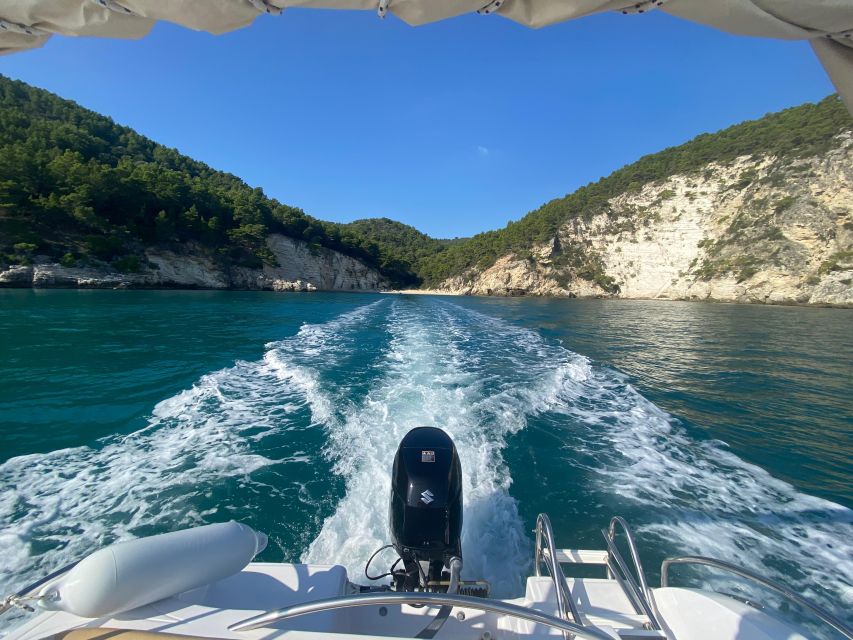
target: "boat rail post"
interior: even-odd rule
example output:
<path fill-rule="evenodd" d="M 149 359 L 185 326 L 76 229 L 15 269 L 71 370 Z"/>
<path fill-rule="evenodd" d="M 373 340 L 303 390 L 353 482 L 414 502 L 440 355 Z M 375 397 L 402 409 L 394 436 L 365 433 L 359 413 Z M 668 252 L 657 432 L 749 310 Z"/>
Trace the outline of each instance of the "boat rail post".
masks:
<path fill-rule="evenodd" d="M 544 513 L 540 513 L 537 518 L 536 527 L 535 576 L 541 576 L 540 564 L 544 558 L 554 585 L 559 610 L 562 616 L 568 620 L 570 615 L 572 620 L 579 625 L 584 626 L 581 617 L 573 600 L 572 594 L 568 588 L 565 575 L 557 559 L 556 549 L 552 527 L 549 517 Z M 544 538 L 544 549 L 542 544 Z"/>
<path fill-rule="evenodd" d="M 608 574 L 617 581 L 634 607 L 636 612 L 646 616 L 649 620 L 649 626 L 656 631 L 662 628 L 657 616 L 656 609 L 653 605 L 654 599 L 646 580 L 644 571 L 632 533 L 626 521 L 620 516 L 614 516 L 611 520 L 607 530 L 602 530 L 608 552 L 607 562 Z M 634 565 L 635 578 L 618 548 L 615 541 L 617 525 L 623 529 Z"/>
<path fill-rule="evenodd" d="M 631 531 L 626 521 L 620 516 L 614 516 L 610 522 L 608 530 L 608 536 L 611 542 L 615 543 L 616 524 L 621 527 L 625 535 L 634 565 L 640 587 L 644 596 L 648 598 L 650 594 L 650 590 L 648 586 L 640 557 Z"/>

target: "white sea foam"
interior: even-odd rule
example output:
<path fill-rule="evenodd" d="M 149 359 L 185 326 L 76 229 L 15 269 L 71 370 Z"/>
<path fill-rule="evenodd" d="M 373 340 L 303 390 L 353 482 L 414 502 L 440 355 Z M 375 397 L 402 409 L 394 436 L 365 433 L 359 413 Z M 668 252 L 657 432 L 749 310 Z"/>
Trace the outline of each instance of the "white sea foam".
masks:
<path fill-rule="evenodd" d="M 254 378 L 258 373 L 252 365 L 240 363 L 234 369 L 204 376 L 194 387 L 158 404 L 146 429 L 128 436 L 107 439 L 98 447 L 80 447 L 12 458 L 0 466 L 0 483 L 5 489 L 0 499 L 1 553 L 14 561 L 4 563 L 2 582 L 21 581 L 80 556 L 106 541 L 132 537 L 131 530 L 144 525 L 171 527 L 172 521 L 188 524 L 202 519 L 189 508 L 189 496 L 221 476 L 246 475 L 270 462 L 261 455 L 252 453 L 239 431 L 247 427 L 269 428 L 268 416 L 255 416 L 248 397 L 229 397 L 229 387 L 235 377 Z M 287 404 L 278 410 L 288 411 Z"/>
<path fill-rule="evenodd" d="M 691 438 L 679 421 L 643 397 L 620 373 L 592 364 L 588 359 L 549 342 L 536 333 L 455 305 L 448 305 L 447 332 L 454 334 L 454 318 L 479 327 L 480 349 L 489 351 L 482 357 L 468 357 L 468 370 L 476 372 L 480 383 L 499 376 L 490 372 L 511 365 L 519 370 L 518 380 L 472 401 L 482 415 L 495 416 L 497 428 L 512 431 L 522 428 L 531 415 L 566 416 L 578 429 L 572 430 L 578 439 L 566 443 L 566 464 L 587 464 L 597 482 L 582 490 L 618 497 L 648 508 L 638 528 L 645 539 L 655 538 L 656 546 L 682 552 L 713 556 L 740 564 L 784 582 L 831 608 L 853 602 L 853 511 L 842 506 L 798 491 L 794 487 L 732 453 L 722 442 Z"/>
<path fill-rule="evenodd" d="M 605 368 L 591 367 L 589 376 L 566 376 L 559 401 L 550 410 L 567 414 L 586 427 L 585 437 L 596 444 L 591 469 L 598 475 L 597 491 L 613 494 L 648 507 L 648 513 L 638 529 L 671 550 L 715 557 L 739 564 L 775 578 L 832 607 L 849 601 L 853 592 L 853 512 L 843 506 L 797 491 L 793 486 L 770 475 L 767 471 L 736 456 L 720 441 L 701 441 L 690 437 L 678 421 L 643 397 L 623 376 Z"/>
<path fill-rule="evenodd" d="M 238 362 L 234 366 L 203 376 L 193 387 L 155 405 L 146 428 L 126 436 L 109 437 L 92 445 L 12 458 L 0 466 L 0 544 L 0 591 L 5 593 L 92 551 L 102 544 L 134 537 L 136 531 L 172 530 L 221 519 L 215 506 L 199 511 L 195 503 L 211 503 L 211 491 L 227 478 L 237 479 L 242 487 L 251 483 L 250 474 L 270 464 L 304 464 L 310 460 L 301 450 L 275 458 L 264 452 L 263 439 L 270 434 L 310 426 L 292 421 L 289 417 L 307 405 L 315 424 L 329 419 L 334 402 L 324 393 L 313 368 L 288 362 L 291 355 L 301 353 L 306 361 L 327 353 L 378 306 L 374 302 L 322 325 L 304 325 L 295 336 L 269 346 L 264 358 L 255 362 Z"/>
<path fill-rule="evenodd" d="M 530 332 L 502 324 L 498 333 L 485 326 L 495 320 L 454 307 L 437 306 L 414 310 L 396 303 L 390 315 L 391 347 L 383 364 L 384 378 L 341 422 L 329 426 L 329 453 L 335 462 L 335 471 L 346 478 L 347 493 L 302 558 L 309 562 L 335 562 L 347 566 L 352 579 L 363 579 L 364 564 L 371 553 L 390 540 L 388 528 L 388 498 L 390 491 L 390 465 L 400 440 L 413 427 L 425 425 L 441 427 L 455 440 L 463 470 L 464 519 L 463 532 L 464 577 L 489 579 L 496 595 L 519 595 L 523 590 L 523 580 L 530 567 L 532 551 L 514 499 L 507 493 L 512 480 L 501 456 L 508 435 L 526 426 L 526 418 L 554 401 L 562 385 L 562 373 L 540 358 L 546 345 Z M 394 555 L 391 551 L 378 559 L 373 571 L 385 568 Z M 517 376 L 519 366 L 525 375 Z"/>
<path fill-rule="evenodd" d="M 108 438 L 96 445 L 13 458 L 0 466 L 0 551 L 4 558 L 0 586 L 5 591 L 80 556 L 103 543 L 132 536 L 137 529 L 167 530 L 218 519 L 214 509 L 199 511 L 192 498 L 208 493 L 226 477 L 251 485 L 253 472 L 273 463 L 304 464 L 312 458 L 300 449 L 276 456 L 263 448 L 266 435 L 319 426 L 327 432 L 326 453 L 346 483 L 346 493 L 303 556 L 306 561 L 343 563 L 357 580 L 369 554 L 389 540 L 387 525 L 390 464 L 399 441 L 411 427 L 426 425 L 440 426 L 454 438 L 462 459 L 465 501 L 463 544 L 466 576 L 489 578 L 497 595 L 518 595 L 530 566 L 531 545 L 509 491 L 512 480 L 502 456 L 508 437 L 524 428 L 532 416 L 546 415 L 570 425 L 577 440 L 567 444 L 566 464 L 585 464 L 596 481 L 584 490 L 645 507 L 639 533 L 646 541 L 658 537 L 660 546 L 732 560 L 779 579 L 826 603 L 853 603 L 853 550 L 850 509 L 805 494 L 734 455 L 721 443 L 692 439 L 679 422 L 644 398 L 622 376 L 546 340 L 536 333 L 450 303 L 382 300 L 323 324 L 305 324 L 294 337 L 270 344 L 264 358 L 203 376 L 193 387 L 155 406 L 148 427 L 129 436 Z M 379 359 L 365 395 L 354 398 L 345 381 L 339 389 L 323 374 L 343 356 L 358 357 L 363 323 L 374 317 L 384 318 L 391 341 L 372 356 Z M 386 567 L 393 555 L 378 558 L 377 569 Z M 779 568 L 780 564 L 799 568 L 794 573 Z"/>

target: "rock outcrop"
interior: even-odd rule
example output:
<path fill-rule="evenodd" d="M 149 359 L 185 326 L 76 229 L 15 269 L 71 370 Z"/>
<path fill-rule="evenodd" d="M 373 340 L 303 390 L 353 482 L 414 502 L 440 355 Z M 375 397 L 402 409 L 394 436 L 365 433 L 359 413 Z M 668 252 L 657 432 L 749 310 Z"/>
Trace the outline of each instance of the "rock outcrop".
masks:
<path fill-rule="evenodd" d="M 267 245 L 275 259 L 276 265 L 265 265 L 261 268 L 231 267 L 220 264 L 199 247 L 191 245 L 178 250 L 170 249 L 148 249 L 145 254 L 147 262 L 137 273 L 121 273 L 106 267 L 70 267 L 55 263 L 40 263 L 37 259 L 33 265 L 0 266 L 0 286 L 10 287 L 63 288 L 155 288 L 159 287 L 288 291 L 311 291 L 326 290 L 371 291 L 387 287 L 388 283 L 379 273 L 353 258 L 329 249 L 310 247 L 307 243 L 274 233 L 267 238 Z"/>
<path fill-rule="evenodd" d="M 853 306 L 853 135 L 843 134 L 839 145 L 824 155 L 786 162 L 773 157 L 742 157 L 728 164 L 709 163 L 700 171 L 647 184 L 611 199 L 607 210 L 565 223 L 551 241 L 535 248 L 526 255 L 504 255 L 486 270 L 474 270 L 444 282 L 440 288 L 449 292 L 479 295 L 531 295 L 706 300 L 786 304 L 809 304 Z M 577 264 L 585 265 L 579 278 Z"/>

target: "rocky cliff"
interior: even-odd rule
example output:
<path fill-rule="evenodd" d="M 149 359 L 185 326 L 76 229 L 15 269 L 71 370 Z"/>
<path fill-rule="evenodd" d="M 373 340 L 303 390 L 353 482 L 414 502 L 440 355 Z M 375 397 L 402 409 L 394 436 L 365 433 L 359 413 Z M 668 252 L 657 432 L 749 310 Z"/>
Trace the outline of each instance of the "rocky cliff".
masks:
<path fill-rule="evenodd" d="M 838 137 L 835 147 L 820 155 L 790 160 L 771 156 L 744 156 L 725 163 L 709 163 L 699 170 L 642 185 L 611 198 L 603 212 L 567 221 L 548 242 L 532 247 L 530 251 L 506 254 L 486 269 L 472 268 L 462 275 L 446 279 L 439 288 L 447 292 L 481 295 L 535 295 L 706 300 L 790 304 L 823 304 L 853 306 L 853 135 L 848 132 Z"/>
<path fill-rule="evenodd" d="M 356 291 L 375 290 L 389 286 L 387 282 L 379 273 L 353 258 L 329 249 L 310 247 L 307 243 L 273 233 L 265 241 L 275 260 L 276 266 L 268 265 L 256 269 L 223 265 L 200 247 L 190 244 L 178 250 L 150 248 L 145 251 L 146 262 L 136 272 L 122 273 L 107 266 L 72 267 L 37 259 L 30 265 L 0 265 L 0 286 L 13 287 L 146 288 L 168 287 L 187 288 L 295 291 L 335 290 Z"/>

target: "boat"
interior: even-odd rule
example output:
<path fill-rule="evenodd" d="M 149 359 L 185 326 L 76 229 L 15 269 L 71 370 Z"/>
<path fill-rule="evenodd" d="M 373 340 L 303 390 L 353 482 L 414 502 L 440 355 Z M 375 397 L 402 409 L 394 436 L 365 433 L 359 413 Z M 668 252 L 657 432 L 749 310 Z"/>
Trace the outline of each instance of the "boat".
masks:
<path fill-rule="evenodd" d="M 662 562 L 659 587 L 650 587 L 630 525 L 618 514 L 605 524 L 601 549 L 558 548 L 548 514 L 540 514 L 536 521 L 532 568 L 522 597 L 495 599 L 486 580 L 462 579 L 464 564 L 461 534 L 463 524 L 462 471 L 456 449 L 448 435 L 436 427 L 416 427 L 402 439 L 394 460 L 389 505 L 390 545 L 400 558 L 384 573 L 370 575 L 371 557 L 365 570 L 368 585 L 339 565 L 254 562 L 266 543 L 265 535 L 237 522 L 223 522 L 113 544 L 60 569 L 4 598 L 0 614 L 22 611 L 32 614 L 7 633 L 7 640 L 181 640 L 205 638 L 237 640 L 410 638 L 490 640 L 561 636 L 588 640 L 792 640 L 819 637 L 822 631 L 853 640 L 853 628 L 827 610 L 780 584 L 729 562 L 701 556 L 670 557 Z M 607 11 L 636 14 L 658 11 L 740 35 L 808 41 L 853 114 L 853 0 L 725 0 L 374 0 L 52 0 L 20 0 L 0 7 L 0 53 L 19 52 L 41 46 L 53 35 L 141 38 L 160 20 L 215 34 L 246 27 L 260 15 L 277 14 L 292 7 L 375 10 L 383 19 L 388 12 L 415 26 L 472 12 L 501 16 L 533 28 Z M 680 565 L 712 568 L 751 582 L 806 613 L 810 621 L 790 619 L 768 604 L 709 588 L 672 586 L 671 569 Z"/>
<path fill-rule="evenodd" d="M 827 610 L 778 583 L 728 562 L 700 556 L 671 557 L 662 562 L 660 587 L 649 586 L 630 525 L 617 515 L 602 532 L 604 545 L 599 549 L 558 548 L 549 518 L 544 512 L 536 519 L 533 567 L 522 598 L 492 599 L 487 581 L 462 579 L 463 559 L 461 536 L 464 515 L 461 464 L 452 438 L 437 427 L 417 427 L 406 433 L 394 456 L 389 504 L 390 545 L 399 557 L 387 572 L 371 576 L 371 564 L 381 548 L 368 561 L 364 571 L 369 584 L 360 584 L 340 565 L 255 562 L 254 558 L 266 546 L 267 536 L 237 522 L 224 522 L 122 542 L 103 548 L 8 596 L 0 607 L 0 614 L 16 609 L 36 613 L 8 633 L 7 640 L 181 640 L 204 638 L 243 640 L 339 638 L 345 640 L 376 638 L 476 639 L 490 640 L 561 636 L 588 640 L 797 640 L 819 637 L 805 622 L 787 619 L 770 606 L 729 593 L 671 585 L 671 568 L 677 565 L 707 566 L 751 581 L 809 614 L 811 620 L 837 636 L 853 640 L 853 629 Z M 580 567 L 587 576 L 567 577 L 566 568 L 575 574 Z"/>

